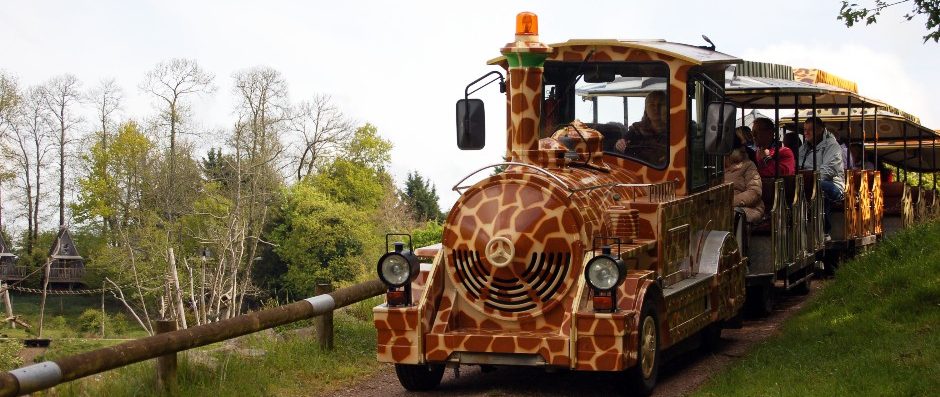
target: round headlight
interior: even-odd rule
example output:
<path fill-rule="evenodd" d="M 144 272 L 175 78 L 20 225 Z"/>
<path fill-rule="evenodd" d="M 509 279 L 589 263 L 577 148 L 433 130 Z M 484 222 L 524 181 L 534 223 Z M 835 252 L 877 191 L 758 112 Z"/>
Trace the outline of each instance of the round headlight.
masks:
<path fill-rule="evenodd" d="M 411 267 L 409 261 L 402 255 L 395 253 L 389 253 L 380 260 L 379 267 L 379 276 L 385 283 L 395 287 L 400 287 L 410 280 Z"/>
<path fill-rule="evenodd" d="M 621 281 L 624 275 L 623 273 L 624 269 L 612 258 L 608 256 L 597 256 L 589 261 L 586 268 L 585 273 L 586 280 L 593 288 L 604 291 L 611 290 L 615 288 Z"/>

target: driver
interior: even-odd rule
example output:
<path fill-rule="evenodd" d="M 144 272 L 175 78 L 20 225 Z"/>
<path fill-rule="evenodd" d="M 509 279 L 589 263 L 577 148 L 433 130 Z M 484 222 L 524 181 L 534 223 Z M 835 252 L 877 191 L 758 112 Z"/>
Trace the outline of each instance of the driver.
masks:
<path fill-rule="evenodd" d="M 666 125 L 668 117 L 668 107 L 666 103 L 666 95 L 664 91 L 653 91 L 646 96 L 645 103 L 645 110 L 642 119 L 638 122 L 632 124 L 624 135 L 615 143 L 615 147 L 618 152 L 625 153 L 654 164 L 661 164 L 665 162 L 667 142 Z"/>

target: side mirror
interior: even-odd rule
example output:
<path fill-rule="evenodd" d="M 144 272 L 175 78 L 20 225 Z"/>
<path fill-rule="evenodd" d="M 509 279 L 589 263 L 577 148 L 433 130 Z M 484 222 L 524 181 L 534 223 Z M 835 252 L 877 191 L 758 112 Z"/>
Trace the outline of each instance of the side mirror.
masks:
<path fill-rule="evenodd" d="M 707 154 L 712 155 L 726 155 L 730 153 L 733 148 L 736 107 L 727 103 L 712 102 L 708 106 L 705 119 L 706 120 L 705 131 L 705 149 Z"/>
<path fill-rule="evenodd" d="M 462 150 L 478 150 L 483 148 L 485 144 L 485 114 L 483 101 L 479 99 L 462 99 L 457 101 L 456 105 L 457 145 Z"/>

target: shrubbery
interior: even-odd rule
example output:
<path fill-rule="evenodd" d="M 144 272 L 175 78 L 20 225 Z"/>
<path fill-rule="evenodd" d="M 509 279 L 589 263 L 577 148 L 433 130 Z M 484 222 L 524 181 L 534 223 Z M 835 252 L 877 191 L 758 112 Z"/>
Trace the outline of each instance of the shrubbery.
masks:
<path fill-rule="evenodd" d="M 0 341 L 0 370 L 5 371 L 17 368 L 23 365 L 23 360 L 18 355 L 19 352 L 22 346 L 20 341 L 15 339 L 5 339 Z"/>

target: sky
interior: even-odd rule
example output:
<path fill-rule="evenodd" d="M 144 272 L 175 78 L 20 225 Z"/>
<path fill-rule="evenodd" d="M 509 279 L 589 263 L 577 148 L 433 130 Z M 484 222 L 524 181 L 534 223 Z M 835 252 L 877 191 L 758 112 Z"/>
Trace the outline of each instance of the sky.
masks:
<path fill-rule="evenodd" d="M 393 145 L 391 171 L 401 186 L 409 171 L 417 171 L 435 185 L 445 213 L 459 196 L 450 189 L 464 176 L 486 165 L 500 162 L 505 149 L 505 102 L 494 85 L 473 95 L 487 103 L 487 146 L 481 151 L 460 151 L 455 144 L 455 103 L 468 83 L 497 67 L 486 66 L 486 61 L 499 55 L 499 48 L 513 40 L 515 14 L 525 10 L 538 14 L 541 40 L 549 44 L 575 38 L 660 39 L 697 45 L 705 44 L 700 36 L 705 33 L 722 52 L 745 59 L 823 69 L 857 82 L 862 95 L 877 98 L 920 117 L 925 126 L 940 129 L 939 101 L 928 93 L 939 92 L 940 45 L 921 41 L 925 31 L 923 17 L 907 22 L 902 17 L 910 7 L 905 3 L 885 10 L 876 25 L 847 28 L 836 17 L 842 2 L 837 0 L 745 1 L 485 1 L 249 1 L 86 1 L 5 0 L 0 5 L 0 70 L 15 75 L 23 86 L 39 84 L 61 73 L 74 73 L 88 89 L 103 79 L 114 78 L 124 91 L 123 117 L 142 119 L 155 114 L 152 99 L 137 88 L 144 77 L 157 63 L 172 58 L 192 58 L 215 76 L 216 93 L 195 99 L 192 108 L 198 130 L 215 132 L 233 125 L 232 74 L 253 66 L 268 66 L 281 72 L 289 85 L 291 100 L 298 101 L 328 93 L 344 113 L 360 123 L 372 123 Z M 200 142 L 205 148 L 222 145 L 221 139 L 208 134 Z M 95 113 L 88 107 L 85 118 L 93 121 Z"/>

